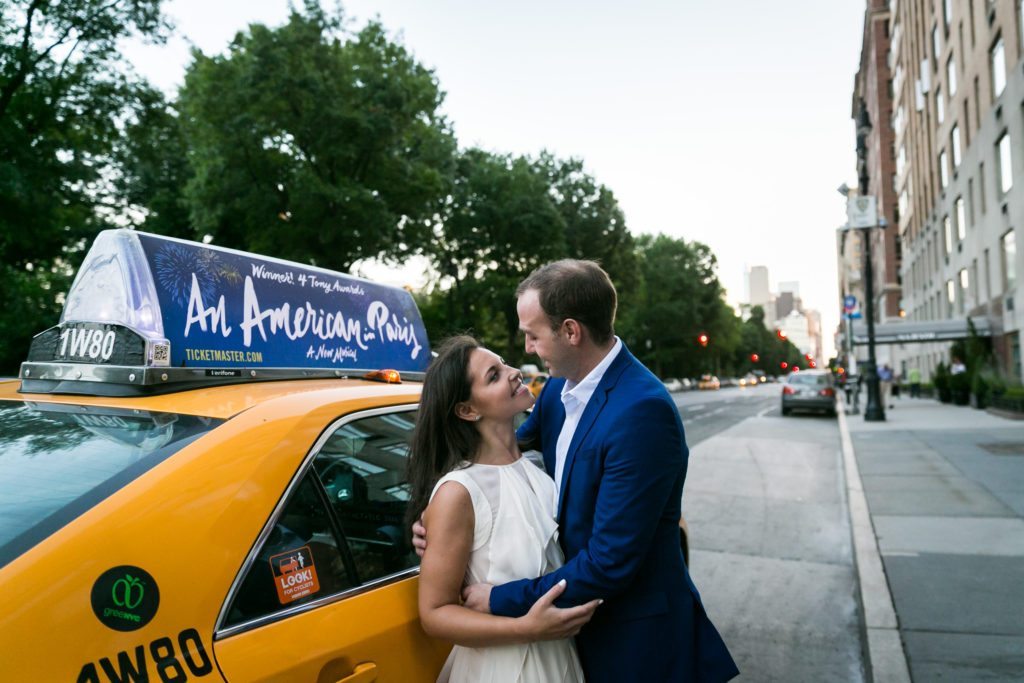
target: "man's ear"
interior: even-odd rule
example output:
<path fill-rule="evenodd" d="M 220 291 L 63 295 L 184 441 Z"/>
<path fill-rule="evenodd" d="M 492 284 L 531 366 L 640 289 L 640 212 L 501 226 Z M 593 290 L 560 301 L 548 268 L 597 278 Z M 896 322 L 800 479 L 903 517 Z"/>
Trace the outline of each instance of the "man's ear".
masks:
<path fill-rule="evenodd" d="M 584 329 L 580 322 L 570 318 L 568 318 L 562 322 L 562 331 L 571 345 L 578 346 L 583 343 L 584 333 Z"/>
<path fill-rule="evenodd" d="M 455 410 L 455 415 L 459 418 L 467 421 L 474 422 L 480 420 L 480 415 L 466 402 L 461 402 L 456 405 Z"/>

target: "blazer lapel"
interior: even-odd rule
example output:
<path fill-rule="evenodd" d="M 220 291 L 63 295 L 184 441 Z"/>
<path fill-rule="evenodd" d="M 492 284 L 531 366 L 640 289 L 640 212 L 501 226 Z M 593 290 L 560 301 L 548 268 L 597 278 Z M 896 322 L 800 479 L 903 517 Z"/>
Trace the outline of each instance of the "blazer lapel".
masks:
<path fill-rule="evenodd" d="M 606 371 L 601 381 L 588 402 L 577 426 L 567 452 L 559 490 L 558 515 L 560 521 L 563 517 L 567 485 L 577 452 L 593 426 L 608 400 L 608 394 L 615 386 L 624 370 L 630 363 L 632 358 L 623 342 L 622 347 L 616 357 Z"/>

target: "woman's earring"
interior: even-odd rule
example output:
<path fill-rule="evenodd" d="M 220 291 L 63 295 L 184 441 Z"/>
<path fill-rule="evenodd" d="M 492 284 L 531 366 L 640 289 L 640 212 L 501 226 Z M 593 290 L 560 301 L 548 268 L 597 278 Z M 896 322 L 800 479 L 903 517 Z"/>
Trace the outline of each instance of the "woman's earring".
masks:
<path fill-rule="evenodd" d="M 474 419 L 475 421 L 479 421 L 481 418 L 480 414 L 479 416 L 478 414 Z"/>

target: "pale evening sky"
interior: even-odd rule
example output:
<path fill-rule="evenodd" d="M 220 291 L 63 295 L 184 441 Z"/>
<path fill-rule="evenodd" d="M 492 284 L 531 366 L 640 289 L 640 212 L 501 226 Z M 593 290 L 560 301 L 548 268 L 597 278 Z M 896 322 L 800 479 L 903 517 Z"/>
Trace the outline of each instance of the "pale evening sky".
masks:
<path fill-rule="evenodd" d="M 830 354 L 839 312 L 834 229 L 845 221 L 843 200 L 834 188 L 855 181 L 854 131 L 850 115 L 851 90 L 859 56 L 864 10 L 863 0 L 796 0 L 791 2 L 684 0 L 619 2 L 568 0 L 561 2 L 475 3 L 446 0 L 347 0 L 343 6 L 355 29 L 374 16 L 426 66 L 434 69 L 447 98 L 443 107 L 462 146 L 477 146 L 497 152 L 535 155 L 545 149 L 563 157 L 582 157 L 588 172 L 615 192 L 632 233 L 663 233 L 708 244 L 719 258 L 719 275 L 733 304 L 744 299 L 744 270 L 751 265 L 767 265 L 774 289 L 778 281 L 798 281 L 805 305 L 822 311 L 825 351 Z M 178 28 L 167 46 L 126 45 L 125 56 L 137 71 L 171 94 L 181 83 L 189 58 L 187 39 L 207 54 L 222 52 L 236 32 L 254 21 L 277 26 L 288 16 L 287 0 L 170 0 L 164 7 Z"/>

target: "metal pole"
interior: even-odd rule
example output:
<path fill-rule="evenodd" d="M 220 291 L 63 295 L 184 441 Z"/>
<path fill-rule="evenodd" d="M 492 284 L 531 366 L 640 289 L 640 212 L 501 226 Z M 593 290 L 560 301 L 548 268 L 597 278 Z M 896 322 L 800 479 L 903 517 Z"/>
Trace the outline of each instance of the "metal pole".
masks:
<path fill-rule="evenodd" d="M 874 306 L 872 244 L 870 228 L 865 228 L 863 233 L 866 241 L 865 249 L 866 305 L 867 328 L 869 355 L 863 371 L 866 375 L 868 394 L 864 417 L 865 421 L 885 421 L 885 415 L 880 396 L 880 390 L 876 364 L 874 326 Z M 867 196 L 869 192 L 869 179 L 867 157 L 868 153 L 867 140 L 872 128 L 865 101 L 860 98 L 857 119 L 857 147 L 859 191 L 860 196 Z"/>
<path fill-rule="evenodd" d="M 863 232 L 866 242 L 865 254 L 866 258 L 865 270 L 866 284 L 866 307 L 868 346 L 868 359 L 863 371 L 866 375 L 868 393 L 864 416 L 865 421 L 885 421 L 885 414 L 880 395 L 880 389 L 876 363 L 874 323 L 873 265 L 872 260 L 871 229 L 867 228 Z"/>

